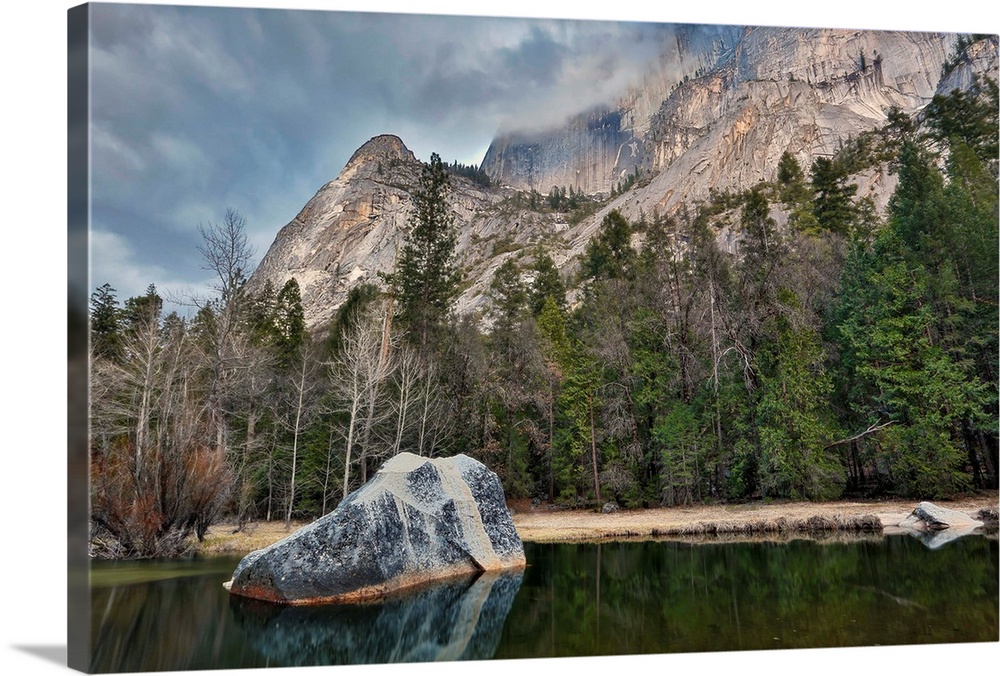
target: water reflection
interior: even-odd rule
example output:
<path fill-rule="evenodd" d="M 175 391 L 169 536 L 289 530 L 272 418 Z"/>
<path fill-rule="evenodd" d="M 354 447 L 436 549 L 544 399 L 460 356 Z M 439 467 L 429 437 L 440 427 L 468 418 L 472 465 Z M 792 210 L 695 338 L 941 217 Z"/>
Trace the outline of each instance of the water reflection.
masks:
<path fill-rule="evenodd" d="M 933 551 L 912 537 L 900 536 L 867 538 L 749 542 L 626 542 L 583 545 L 532 545 L 528 569 L 495 658 L 545 657 L 944 643 L 996 640 L 998 623 L 998 581 L 997 540 L 979 536 L 961 538 Z"/>
<path fill-rule="evenodd" d="M 237 624 L 243 629 L 247 642 L 268 659 L 290 666 L 325 664 L 357 664 L 490 659 L 495 653 L 504 623 L 522 581 L 523 571 L 501 574 L 484 574 L 473 580 L 463 579 L 438 583 L 375 603 L 314 606 L 283 606 L 232 595 L 230 602 Z"/>
<path fill-rule="evenodd" d="M 913 537 L 901 534 L 849 539 L 737 542 L 715 540 L 548 545 L 525 543 L 529 568 L 517 575 L 452 581 L 374 604 L 304 608 L 283 607 L 230 596 L 222 587 L 239 560 L 113 564 L 94 563 L 91 575 L 91 672 L 126 672 L 441 660 L 514 658 L 996 641 L 998 626 L 998 542 L 996 536 L 970 535 L 932 550 Z"/>
<path fill-rule="evenodd" d="M 925 546 L 930 549 L 938 549 L 949 543 L 965 536 L 976 534 L 981 532 L 981 528 L 977 526 L 953 526 L 942 530 L 930 531 L 919 531 L 911 529 L 906 530 L 907 534 L 915 538 Z"/>

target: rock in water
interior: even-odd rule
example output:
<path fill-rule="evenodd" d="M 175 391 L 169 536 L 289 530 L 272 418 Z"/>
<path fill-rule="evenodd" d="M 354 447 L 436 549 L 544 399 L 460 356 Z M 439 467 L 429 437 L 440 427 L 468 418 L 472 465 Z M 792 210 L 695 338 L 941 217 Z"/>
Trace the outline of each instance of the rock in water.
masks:
<path fill-rule="evenodd" d="M 300 605 L 368 599 L 433 580 L 483 571 L 494 571 L 525 566 L 523 546 L 508 512 L 500 480 L 485 465 L 465 455 L 432 460 L 403 452 L 386 462 L 369 482 L 346 498 L 334 511 L 271 546 L 248 554 L 238 565 L 228 589 L 234 594 L 284 604 Z"/>
<path fill-rule="evenodd" d="M 923 531 L 934 531 L 952 528 L 972 529 L 984 524 L 961 512 L 941 507 L 929 502 L 921 502 L 907 518 L 899 524 L 900 527 Z"/>

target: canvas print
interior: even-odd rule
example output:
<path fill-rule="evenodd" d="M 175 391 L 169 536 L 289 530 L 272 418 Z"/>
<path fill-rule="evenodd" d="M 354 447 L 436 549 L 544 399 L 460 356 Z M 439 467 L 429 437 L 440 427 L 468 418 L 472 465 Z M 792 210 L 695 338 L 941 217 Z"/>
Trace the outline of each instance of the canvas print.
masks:
<path fill-rule="evenodd" d="M 998 639 L 998 36 L 988 31 L 949 32 L 92 3 L 68 11 L 70 102 L 70 240 L 87 258 L 70 260 L 70 401 L 69 664 L 78 670 L 100 673 L 682 654 L 793 649 L 996 643 Z"/>

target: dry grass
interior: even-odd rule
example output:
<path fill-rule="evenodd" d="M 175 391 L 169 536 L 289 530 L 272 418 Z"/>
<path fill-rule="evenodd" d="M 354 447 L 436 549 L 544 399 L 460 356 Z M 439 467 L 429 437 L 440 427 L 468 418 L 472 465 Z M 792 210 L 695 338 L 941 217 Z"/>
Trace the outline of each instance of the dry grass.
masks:
<path fill-rule="evenodd" d="M 609 514 L 586 510 L 558 510 L 543 505 L 533 509 L 528 501 L 513 503 L 515 526 L 522 540 L 536 542 L 576 542 L 614 539 L 693 538 L 736 539 L 750 537 L 782 540 L 801 535 L 829 538 L 832 534 L 850 535 L 857 534 L 868 535 L 898 531 L 897 524 L 907 517 L 920 501 L 919 500 L 849 501 L 818 503 L 789 502 L 755 503 L 631 510 L 623 510 Z M 239 556 L 264 547 L 289 535 L 306 523 L 293 521 L 291 530 L 285 531 L 283 521 L 252 523 L 237 532 L 234 524 L 217 524 L 209 529 L 205 541 L 198 546 L 198 553 L 211 556 Z M 991 514 L 995 524 L 999 495 L 994 491 L 954 500 L 936 502 L 941 506 L 960 511 L 987 522 Z"/>
<path fill-rule="evenodd" d="M 290 529 L 286 531 L 282 520 L 268 522 L 264 521 L 248 523 L 240 530 L 234 523 L 222 523 L 211 526 L 206 534 L 204 541 L 197 546 L 198 553 L 210 556 L 240 556 L 255 550 L 265 547 L 286 537 L 307 523 L 305 522 L 293 521 Z"/>
<path fill-rule="evenodd" d="M 583 510 L 561 511 L 542 507 L 515 511 L 514 523 L 522 539 L 526 541 L 548 542 L 596 540 L 620 538 L 710 535 L 751 536 L 766 534 L 845 532 L 893 532 L 918 504 L 919 500 L 895 500 L 891 501 L 845 501 L 818 503 L 796 502 L 755 503 L 632 510 L 624 510 L 609 514 Z M 981 509 L 997 508 L 997 492 L 993 492 L 937 503 L 941 506 L 974 515 Z"/>

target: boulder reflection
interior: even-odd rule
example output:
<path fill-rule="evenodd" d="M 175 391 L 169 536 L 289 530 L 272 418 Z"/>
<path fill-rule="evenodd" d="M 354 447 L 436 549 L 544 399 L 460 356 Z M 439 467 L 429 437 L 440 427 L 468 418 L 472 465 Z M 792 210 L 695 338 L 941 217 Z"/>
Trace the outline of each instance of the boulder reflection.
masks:
<path fill-rule="evenodd" d="M 512 572 L 494 573 L 438 583 L 372 603 L 313 606 L 283 606 L 232 595 L 230 603 L 236 622 L 242 629 L 249 644 L 267 658 L 289 666 L 467 660 L 490 659 L 495 653 L 503 626 L 522 581 L 523 570 Z"/>

